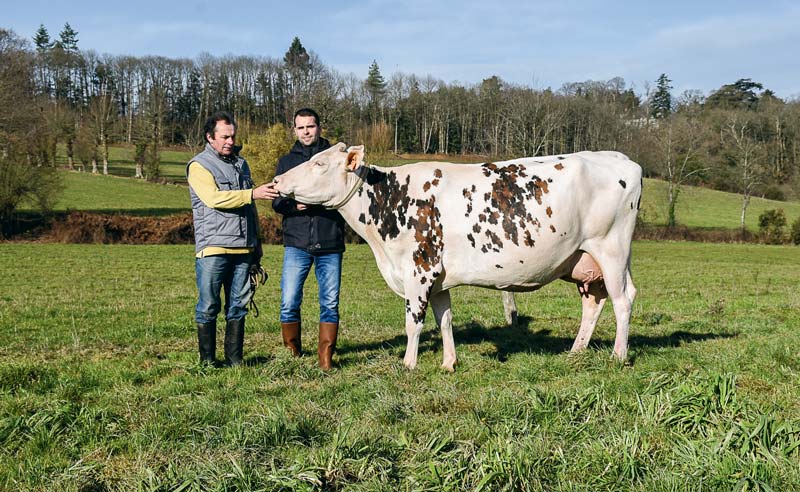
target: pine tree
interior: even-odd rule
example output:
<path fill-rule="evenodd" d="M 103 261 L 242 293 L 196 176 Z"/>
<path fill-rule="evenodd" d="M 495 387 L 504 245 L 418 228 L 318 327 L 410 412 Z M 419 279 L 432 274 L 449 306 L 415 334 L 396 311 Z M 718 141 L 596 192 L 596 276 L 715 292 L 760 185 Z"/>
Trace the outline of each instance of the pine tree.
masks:
<path fill-rule="evenodd" d="M 386 91 L 387 84 L 384 79 L 377 63 L 374 59 L 369 68 L 368 76 L 365 82 L 365 85 L 370 97 L 370 106 L 372 113 L 373 120 L 383 120 L 383 107 L 381 103 Z"/>
<path fill-rule="evenodd" d="M 290 98 L 289 104 L 289 108 L 296 107 L 300 100 L 300 95 L 305 92 L 304 89 L 308 80 L 308 76 L 311 68 L 310 57 L 308 53 L 301 43 L 299 38 L 295 37 L 289 49 L 284 56 L 284 63 L 289 76 L 286 82 L 287 92 Z M 286 114 L 288 122 L 290 119 L 290 114 Z"/>
<path fill-rule="evenodd" d="M 284 56 L 284 62 L 290 73 L 294 76 L 308 71 L 310 67 L 310 57 L 306 50 L 301 43 L 298 37 L 295 37 L 289 49 Z"/>
<path fill-rule="evenodd" d="M 734 83 L 724 85 L 708 97 L 705 104 L 709 107 L 718 107 L 724 109 L 744 109 L 751 110 L 756 109 L 760 98 L 756 90 L 763 90 L 763 85 L 748 78 L 738 80 Z"/>
<path fill-rule="evenodd" d="M 36 47 L 37 52 L 42 53 L 52 48 L 53 44 L 51 40 L 48 32 L 46 28 L 42 23 L 39 28 L 36 32 L 33 38 L 34 43 Z"/>
<path fill-rule="evenodd" d="M 368 76 L 366 81 L 366 85 L 372 99 L 374 100 L 385 94 L 386 85 L 387 85 L 381 73 L 377 63 L 374 59 L 369 68 Z"/>
<path fill-rule="evenodd" d="M 78 32 L 73 29 L 67 21 L 59 35 L 59 40 L 55 44 L 68 53 L 78 51 Z"/>
<path fill-rule="evenodd" d="M 671 80 L 666 76 L 668 75 L 662 73 L 656 81 L 656 90 L 651 99 L 651 117 L 658 119 L 663 119 L 669 116 L 672 111 L 672 97 L 670 91 L 673 88 L 670 84 Z"/>
<path fill-rule="evenodd" d="M 40 26 L 33 37 L 33 39 L 36 49 L 36 54 L 35 58 L 36 64 L 36 70 L 35 68 L 37 90 L 43 94 L 50 94 L 52 89 L 52 83 L 50 69 L 50 53 L 53 47 L 53 42 L 50 37 L 49 33 L 44 25 L 40 23 Z"/>

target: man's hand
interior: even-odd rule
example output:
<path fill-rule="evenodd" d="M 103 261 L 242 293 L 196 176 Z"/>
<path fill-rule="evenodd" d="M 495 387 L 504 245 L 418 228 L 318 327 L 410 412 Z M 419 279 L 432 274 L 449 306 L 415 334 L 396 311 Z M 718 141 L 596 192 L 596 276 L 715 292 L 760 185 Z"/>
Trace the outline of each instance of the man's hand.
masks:
<path fill-rule="evenodd" d="M 254 200 L 261 199 L 267 199 L 271 200 L 280 197 L 279 191 L 275 190 L 275 183 L 270 182 L 253 189 L 252 196 Z"/>
<path fill-rule="evenodd" d="M 296 204 L 296 208 L 298 211 L 302 211 L 307 209 L 308 207 L 308 205 L 303 203 L 297 202 Z"/>

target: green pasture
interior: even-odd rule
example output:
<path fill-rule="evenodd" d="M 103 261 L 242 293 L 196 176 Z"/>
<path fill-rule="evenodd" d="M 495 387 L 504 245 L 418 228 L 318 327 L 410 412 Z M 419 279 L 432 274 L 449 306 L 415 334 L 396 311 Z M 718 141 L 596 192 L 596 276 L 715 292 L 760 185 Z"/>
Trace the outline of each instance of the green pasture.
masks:
<path fill-rule="evenodd" d="M 165 215 L 190 211 L 191 205 L 187 186 L 150 183 L 142 180 L 127 178 L 111 175 L 107 176 L 71 171 L 64 171 L 64 194 L 55 206 L 56 211 L 77 210 L 99 213 L 125 213 L 137 215 Z"/>
<path fill-rule="evenodd" d="M 188 161 L 196 152 L 189 150 L 161 149 L 160 154 L 160 160 L 159 169 L 161 177 L 171 182 L 186 183 L 186 178 L 185 174 Z M 118 144 L 109 147 L 109 158 L 108 173 L 111 175 L 131 178 L 135 176 L 135 149 L 133 145 Z M 66 148 L 62 143 L 57 150 L 57 163 L 63 167 L 67 166 Z M 98 162 L 98 169 L 102 173 L 102 162 Z M 86 165 L 83 172 L 90 171 L 91 167 Z M 81 163 L 75 163 L 77 169 Z"/>
<path fill-rule="evenodd" d="M 679 195 L 676 216 L 679 224 L 692 228 L 715 229 L 739 229 L 741 221 L 742 196 L 737 194 L 690 186 L 683 186 Z M 640 216 L 644 223 L 652 225 L 667 225 L 667 183 L 661 180 L 644 179 L 643 190 L 643 201 Z M 783 208 L 789 225 L 800 217 L 800 202 L 784 202 L 753 197 L 747 209 L 745 220 L 746 228 L 753 232 L 758 231 L 758 216 L 766 210 Z"/>
<path fill-rule="evenodd" d="M 0 250 L 0 444 L 0 490 L 33 491 L 433 490 L 632 491 L 800 490 L 800 291 L 797 247 L 636 242 L 632 269 L 638 292 L 632 319 L 629 362 L 620 365 L 610 358 L 614 335 L 613 311 L 607 305 L 588 351 L 576 356 L 567 355 L 580 319 L 580 303 L 574 285 L 559 282 L 517 297 L 521 315 L 518 327 L 505 326 L 498 292 L 466 287 L 453 290 L 454 324 L 459 363 L 453 375 L 441 370 L 441 338 L 430 318 L 421 341 L 418 368 L 410 372 L 401 365 L 405 346 L 403 301 L 386 288 L 367 246 L 348 246 L 344 265 L 338 369 L 325 375 L 316 367 L 316 286 L 308 281 L 303 313 L 305 357 L 293 360 L 281 346 L 278 322 L 280 247 L 267 246 L 263 262 L 272 277 L 257 293 L 260 317 L 248 317 L 244 368 L 208 369 L 198 366 L 192 317 L 195 295 L 192 246 L 126 246 L 5 243 Z"/>

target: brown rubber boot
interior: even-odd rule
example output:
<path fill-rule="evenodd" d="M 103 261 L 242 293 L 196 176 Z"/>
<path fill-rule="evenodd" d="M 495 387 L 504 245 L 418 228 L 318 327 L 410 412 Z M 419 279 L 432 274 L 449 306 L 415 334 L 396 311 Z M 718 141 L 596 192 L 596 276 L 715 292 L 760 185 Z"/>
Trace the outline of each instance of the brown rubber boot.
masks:
<path fill-rule="evenodd" d="M 318 347 L 319 367 L 326 372 L 332 368 L 332 357 L 335 350 L 338 331 L 338 323 L 324 322 L 320 322 L 319 327 L 319 340 Z"/>
<path fill-rule="evenodd" d="M 294 357 L 299 357 L 301 354 L 301 326 L 299 321 L 294 322 L 281 322 L 281 329 L 284 347 L 288 347 Z"/>

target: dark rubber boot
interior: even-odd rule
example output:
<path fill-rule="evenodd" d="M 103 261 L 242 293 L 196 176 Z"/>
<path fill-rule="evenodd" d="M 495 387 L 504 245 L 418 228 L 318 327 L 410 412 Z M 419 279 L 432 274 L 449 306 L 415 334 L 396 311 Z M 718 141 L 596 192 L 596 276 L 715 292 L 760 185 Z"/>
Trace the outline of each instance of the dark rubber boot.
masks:
<path fill-rule="evenodd" d="M 298 357 L 301 355 L 301 326 L 299 321 L 297 322 L 281 322 L 281 330 L 284 346 L 290 350 L 293 356 Z"/>
<path fill-rule="evenodd" d="M 332 357 L 335 351 L 338 332 L 338 323 L 324 322 L 320 322 L 319 327 L 319 338 L 318 347 L 319 367 L 326 372 L 332 368 Z"/>
<path fill-rule="evenodd" d="M 200 359 L 200 364 L 214 365 L 216 361 L 215 358 L 216 334 L 216 322 L 211 322 L 209 323 L 196 323 L 197 328 L 198 344 Z"/>
<path fill-rule="evenodd" d="M 227 320 L 224 343 L 225 362 L 227 366 L 238 366 L 242 364 L 244 335 L 245 329 L 245 318 L 235 320 Z"/>

